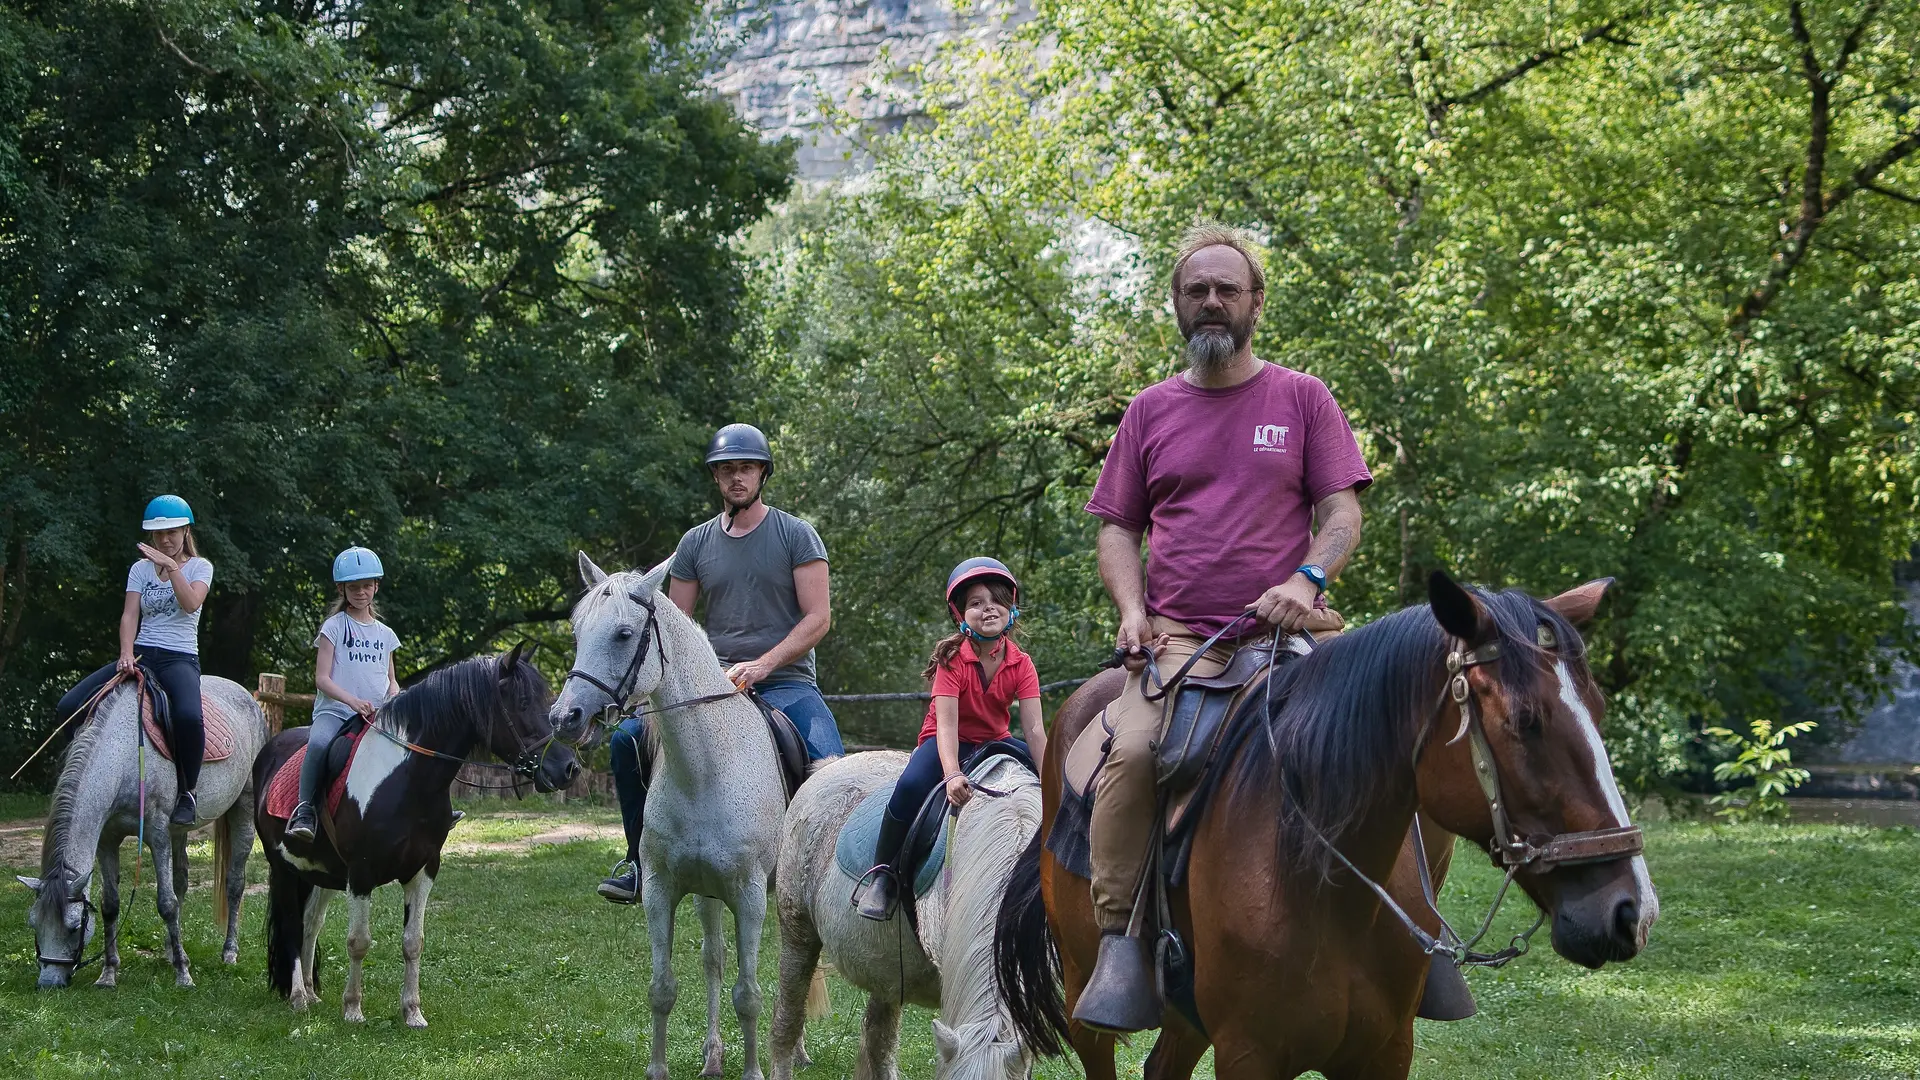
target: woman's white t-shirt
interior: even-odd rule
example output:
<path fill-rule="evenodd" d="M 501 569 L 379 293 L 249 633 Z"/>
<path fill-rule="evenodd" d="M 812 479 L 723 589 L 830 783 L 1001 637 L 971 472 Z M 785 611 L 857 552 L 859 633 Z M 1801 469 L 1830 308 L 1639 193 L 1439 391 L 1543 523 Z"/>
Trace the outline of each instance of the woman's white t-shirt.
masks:
<path fill-rule="evenodd" d="M 126 592 L 140 594 L 140 621 L 134 645 L 158 648 L 197 656 L 197 626 L 203 606 L 190 612 L 180 608 L 172 583 L 158 574 L 151 560 L 142 559 L 134 563 L 128 572 Z M 182 567 L 187 582 L 212 582 L 213 566 L 206 558 L 194 557 L 187 560 Z"/>
<path fill-rule="evenodd" d="M 358 698 L 378 704 L 387 699 L 390 656 L 400 648 L 397 635 L 382 622 L 360 623 L 343 611 L 334 614 L 324 621 L 313 643 L 317 649 L 323 640 L 333 644 L 333 665 L 329 676 L 342 689 Z M 352 715 L 352 709 L 316 689 L 314 712 L 324 712 L 343 717 Z"/>

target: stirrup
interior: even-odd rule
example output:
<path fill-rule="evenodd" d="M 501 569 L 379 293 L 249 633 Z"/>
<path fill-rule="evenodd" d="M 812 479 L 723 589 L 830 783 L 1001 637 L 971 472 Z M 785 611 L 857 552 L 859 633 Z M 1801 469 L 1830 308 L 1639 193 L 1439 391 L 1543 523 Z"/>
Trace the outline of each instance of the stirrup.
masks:
<path fill-rule="evenodd" d="M 1162 1007 L 1156 976 L 1156 967 L 1152 941 L 1115 930 L 1102 933 L 1094 969 L 1076 1003 L 1072 1019 L 1085 1027 L 1105 1033 L 1125 1034 L 1159 1027 Z"/>
<path fill-rule="evenodd" d="M 317 826 L 317 809 L 311 801 L 302 800 L 295 807 L 288 820 L 285 835 L 298 839 L 310 841 L 315 837 Z"/>
<path fill-rule="evenodd" d="M 169 818 L 169 827 L 190 829 L 198 823 L 197 800 L 193 791 L 180 792 Z"/>
<path fill-rule="evenodd" d="M 882 863 L 873 867 L 857 881 L 849 901 L 856 907 L 856 913 L 862 918 L 883 922 L 891 919 L 898 905 L 898 877 L 890 864 Z"/>

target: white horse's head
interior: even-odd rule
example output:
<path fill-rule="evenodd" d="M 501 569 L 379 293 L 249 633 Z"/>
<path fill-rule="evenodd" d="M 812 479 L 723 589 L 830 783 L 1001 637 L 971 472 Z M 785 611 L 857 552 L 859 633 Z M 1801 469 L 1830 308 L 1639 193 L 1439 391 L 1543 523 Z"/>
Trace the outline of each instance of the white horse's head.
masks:
<path fill-rule="evenodd" d="M 36 894 L 29 909 L 28 922 L 34 934 L 40 968 L 37 986 L 43 989 L 63 988 L 69 985 L 76 970 L 83 962 L 83 954 L 94 933 L 93 905 L 89 897 L 90 875 L 84 878 L 62 865 L 56 864 L 44 879 L 21 876 L 16 879 Z"/>
<path fill-rule="evenodd" d="M 578 555 L 580 575 L 585 591 L 571 613 L 577 656 L 549 715 L 558 738 L 578 743 L 590 734 L 590 719 L 609 709 L 619 709 L 654 692 L 664 676 L 667 656 L 661 621 L 671 603 L 661 590 L 670 560 L 643 574 L 629 571 L 608 575 L 583 552 Z"/>

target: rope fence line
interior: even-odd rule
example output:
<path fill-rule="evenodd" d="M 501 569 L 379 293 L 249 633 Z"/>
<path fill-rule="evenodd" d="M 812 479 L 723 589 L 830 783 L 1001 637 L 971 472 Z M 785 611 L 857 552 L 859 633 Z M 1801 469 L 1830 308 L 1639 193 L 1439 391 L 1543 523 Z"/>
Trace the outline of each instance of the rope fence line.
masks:
<path fill-rule="evenodd" d="M 890 692 L 883 693 L 822 694 L 823 700 L 832 703 L 931 701 L 931 692 Z M 1090 680 L 1089 676 L 1042 684 L 1039 689 L 1044 694 L 1078 686 Z"/>

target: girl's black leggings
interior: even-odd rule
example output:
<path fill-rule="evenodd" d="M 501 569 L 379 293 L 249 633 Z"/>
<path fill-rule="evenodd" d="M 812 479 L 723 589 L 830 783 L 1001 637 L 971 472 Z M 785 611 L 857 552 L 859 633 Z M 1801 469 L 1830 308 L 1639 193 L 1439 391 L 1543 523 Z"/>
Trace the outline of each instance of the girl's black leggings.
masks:
<path fill-rule="evenodd" d="M 146 646 L 135 646 L 135 658 L 154 675 L 169 699 L 172 728 L 172 749 L 179 787 L 182 792 L 193 791 L 197 786 L 204 753 L 204 731 L 200 683 L 201 673 L 197 655 Z M 108 664 L 86 677 L 63 697 L 57 707 L 56 723 L 65 721 L 73 712 L 86 704 L 115 673 L 116 664 Z"/>

